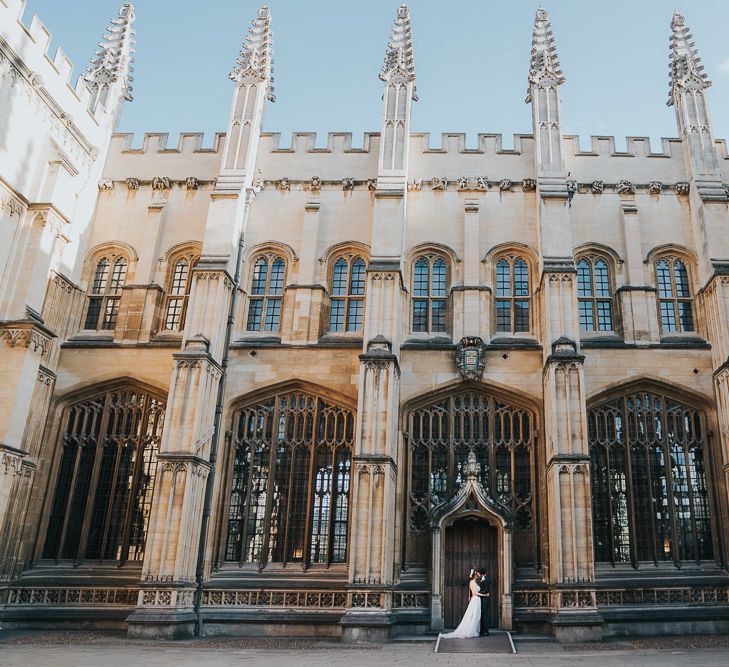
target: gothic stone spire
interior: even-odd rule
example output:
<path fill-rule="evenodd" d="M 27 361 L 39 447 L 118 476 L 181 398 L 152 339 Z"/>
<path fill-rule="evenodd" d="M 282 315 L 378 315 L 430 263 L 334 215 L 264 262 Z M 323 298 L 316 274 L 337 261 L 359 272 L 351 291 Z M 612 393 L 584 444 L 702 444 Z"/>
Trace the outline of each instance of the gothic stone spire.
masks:
<path fill-rule="evenodd" d="M 670 38 L 669 77 L 669 97 L 666 105 L 673 105 L 681 88 L 693 87 L 702 90 L 708 88 L 711 84 L 702 64 L 690 30 L 686 23 L 683 14 L 675 12 L 671 22 L 672 34 Z"/>
<path fill-rule="evenodd" d="M 532 41 L 530 65 L 528 77 L 529 85 L 526 102 L 531 103 L 531 85 L 549 81 L 554 85 L 561 85 L 566 81 L 561 68 L 548 12 L 540 6 L 536 13 Z"/>
<path fill-rule="evenodd" d="M 267 5 L 263 5 L 259 10 L 257 16 L 253 20 L 246 36 L 233 70 L 230 74 L 230 78 L 238 84 L 251 79 L 268 82 L 268 92 L 267 97 L 271 102 L 275 101 L 273 82 L 273 34 L 270 28 L 271 20 L 271 15 Z"/>
<path fill-rule="evenodd" d="M 120 7 L 117 18 L 112 19 L 94 55 L 83 76 L 93 94 L 94 105 L 102 97 L 101 93 L 108 93 L 108 89 L 116 83 L 121 82 L 123 98 L 132 101 L 133 62 L 134 56 L 135 34 L 133 27 L 135 17 L 134 6 L 130 3 L 125 3 Z"/>
<path fill-rule="evenodd" d="M 409 10 L 406 4 L 402 4 L 397 11 L 387 49 L 383 66 L 379 76 L 382 81 L 390 81 L 397 76 L 406 82 L 414 82 L 416 77 L 413 50 L 412 30 Z M 417 99 L 414 85 L 413 87 L 413 100 Z"/>

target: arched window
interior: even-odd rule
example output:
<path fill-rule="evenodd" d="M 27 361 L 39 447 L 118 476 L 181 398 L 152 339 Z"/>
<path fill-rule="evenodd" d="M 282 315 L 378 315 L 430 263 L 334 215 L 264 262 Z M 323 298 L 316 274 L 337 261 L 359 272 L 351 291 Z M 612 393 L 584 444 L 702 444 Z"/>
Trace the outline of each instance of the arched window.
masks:
<path fill-rule="evenodd" d="M 100 329 L 107 330 L 113 330 L 116 325 L 122 289 L 125 283 L 128 266 L 126 257 L 114 257 L 104 256 L 97 262 L 88 296 L 88 305 L 83 329 L 92 330 Z"/>
<path fill-rule="evenodd" d="M 588 428 L 591 460 L 593 524 L 595 560 L 599 562 L 624 562 L 695 561 L 713 558 L 707 486 L 707 454 L 705 450 L 706 427 L 700 411 L 662 394 L 650 391 L 635 391 L 595 406 L 588 411 Z"/>
<path fill-rule="evenodd" d="M 339 257 L 334 263 L 332 277 L 332 284 L 330 300 L 329 332 L 333 333 L 356 332 L 361 332 L 363 325 L 364 303 L 366 276 L 366 261 L 361 257 Z"/>
<path fill-rule="evenodd" d="M 661 327 L 662 333 L 679 332 L 694 332 L 693 305 L 687 268 L 683 260 L 672 256 L 667 256 L 658 259 L 655 265 L 658 291 L 658 299 Z"/>
<path fill-rule="evenodd" d="M 580 326 L 581 330 L 591 332 L 608 332 L 613 330 L 613 311 L 612 292 L 609 269 L 607 261 L 601 257 L 591 255 L 580 258 L 577 263 L 577 277 Z"/>
<path fill-rule="evenodd" d="M 496 332 L 501 333 L 518 333 L 530 331 L 530 304 L 529 265 L 523 257 L 512 255 L 500 257 L 496 263 Z"/>
<path fill-rule="evenodd" d="M 255 259 L 250 293 L 246 331 L 256 331 L 279 332 L 283 290 L 285 281 L 286 265 L 284 259 L 279 256 L 261 256 Z"/>
<path fill-rule="evenodd" d="M 225 554 L 225 560 L 243 563 L 289 562 L 329 564 L 347 562 L 351 465 L 355 418 L 354 411 L 301 391 L 293 391 L 280 394 L 240 409 L 233 419 L 234 447 Z"/>
<path fill-rule="evenodd" d="M 505 506 L 514 518 L 515 534 L 515 560 L 520 564 L 535 563 L 536 541 L 535 500 L 536 490 L 534 467 L 536 429 L 533 412 L 505 402 L 485 392 L 463 391 L 456 394 L 430 402 L 411 411 L 408 418 L 408 439 L 410 458 L 407 521 L 408 525 L 407 560 L 412 563 L 426 561 L 430 542 L 429 526 L 432 511 L 454 495 L 466 481 L 465 468 L 470 451 L 474 453 L 481 467 L 479 480 L 490 497 Z"/>
<path fill-rule="evenodd" d="M 137 561 L 143 560 L 156 471 L 157 457 L 163 427 L 165 404 L 162 398 L 135 387 L 127 387 L 108 391 L 74 404 L 66 409 L 62 419 L 61 456 L 44 548 L 43 557 L 55 559 Z"/>
<path fill-rule="evenodd" d="M 412 293 L 412 332 L 446 332 L 447 276 L 447 264 L 441 256 L 421 256 L 414 262 Z"/>
<path fill-rule="evenodd" d="M 185 317 L 191 286 L 192 269 L 199 258 L 197 255 L 190 254 L 174 259 L 169 274 L 165 308 L 164 331 L 181 331 L 184 327 Z"/>

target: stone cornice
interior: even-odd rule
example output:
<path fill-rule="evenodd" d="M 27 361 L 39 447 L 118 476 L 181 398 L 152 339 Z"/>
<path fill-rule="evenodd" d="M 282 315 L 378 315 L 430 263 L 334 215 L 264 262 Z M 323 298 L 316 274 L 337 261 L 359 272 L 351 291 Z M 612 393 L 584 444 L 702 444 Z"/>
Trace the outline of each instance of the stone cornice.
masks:
<path fill-rule="evenodd" d="M 54 333 L 38 322 L 31 320 L 21 320 L 19 321 L 10 321 L 0 322 L 0 342 L 9 347 L 25 347 L 41 354 L 45 354 L 52 339 L 56 337 Z"/>

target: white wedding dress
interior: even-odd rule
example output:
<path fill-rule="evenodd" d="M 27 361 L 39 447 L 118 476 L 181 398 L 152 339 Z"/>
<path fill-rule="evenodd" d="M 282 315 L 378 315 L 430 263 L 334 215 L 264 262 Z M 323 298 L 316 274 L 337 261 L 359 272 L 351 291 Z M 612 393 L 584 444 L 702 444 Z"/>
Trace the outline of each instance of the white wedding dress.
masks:
<path fill-rule="evenodd" d="M 453 632 L 445 633 L 441 633 L 441 637 L 446 639 L 455 638 L 471 638 L 479 636 L 481 619 L 481 597 L 474 594 L 471 597 L 464 615 L 459 625 Z M 476 592 L 480 592 L 480 588 L 475 584 Z"/>

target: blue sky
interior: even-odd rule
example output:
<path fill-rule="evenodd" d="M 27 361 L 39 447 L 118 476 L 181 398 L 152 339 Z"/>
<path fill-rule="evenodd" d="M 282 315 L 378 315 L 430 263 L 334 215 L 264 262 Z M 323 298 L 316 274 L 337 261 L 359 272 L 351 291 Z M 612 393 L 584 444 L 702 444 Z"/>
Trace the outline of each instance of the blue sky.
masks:
<path fill-rule="evenodd" d="M 684 6 L 664 0 L 552 0 L 544 5 L 549 10 L 567 83 L 563 88 L 563 132 L 582 135 L 585 147 L 590 134 L 612 134 L 622 146 L 626 135 L 676 136 L 675 113 L 666 105 L 669 25 L 674 9 L 683 10 L 713 84 L 708 96 L 716 137 L 729 137 L 729 3 L 725 0 L 683 0 Z M 474 146 L 476 132 L 501 132 L 510 146 L 512 133 L 531 132 L 530 110 L 524 102 L 535 1 L 441 0 L 411 0 L 419 102 L 413 107 L 413 129 L 438 135 L 442 131 L 466 132 L 468 145 Z M 379 131 L 381 84 L 377 78 L 398 0 L 270 0 L 275 40 L 275 82 L 277 102 L 268 107 L 264 128 L 270 131 L 318 131 L 318 145 L 324 145 L 326 131 L 352 131 L 357 146 L 364 131 Z M 224 131 L 233 87 L 227 76 L 258 3 L 244 0 L 136 0 L 137 50 L 134 99 L 123 111 L 119 130 L 140 134 L 146 131 L 204 131 L 209 146 L 214 131 Z M 37 12 L 53 35 L 52 51 L 60 44 L 81 72 L 107 23 L 121 3 L 117 0 L 28 0 L 25 21 Z"/>

